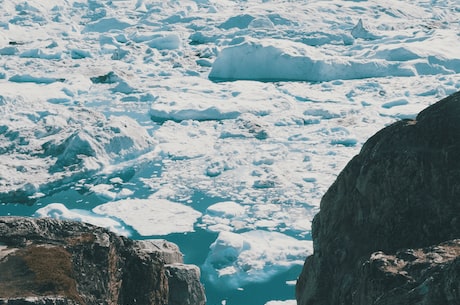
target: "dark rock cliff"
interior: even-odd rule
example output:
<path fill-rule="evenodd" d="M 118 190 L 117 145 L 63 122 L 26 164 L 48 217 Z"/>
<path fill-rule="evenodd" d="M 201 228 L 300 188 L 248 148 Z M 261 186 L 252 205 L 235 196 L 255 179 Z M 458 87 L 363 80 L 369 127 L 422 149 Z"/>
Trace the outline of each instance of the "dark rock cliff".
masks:
<path fill-rule="evenodd" d="M 416 119 L 399 121 L 381 130 L 366 142 L 359 154 L 350 161 L 321 200 L 320 212 L 313 219 L 312 232 L 315 253 L 307 259 L 296 286 L 296 297 L 299 305 L 327 305 L 354 304 L 366 305 L 429 304 L 460 304 L 460 199 L 460 91 L 440 101 L 421 112 Z"/>
<path fill-rule="evenodd" d="M 136 241 L 116 235 L 102 228 L 83 223 L 42 218 L 8 217 L 0 217 L 0 304 L 37 304 L 50 305 L 134 304 L 151 305 L 155 304 L 194 305 L 205 304 L 204 290 L 200 282 L 200 272 L 197 266 L 183 264 L 182 255 L 177 246 L 164 240 Z"/>

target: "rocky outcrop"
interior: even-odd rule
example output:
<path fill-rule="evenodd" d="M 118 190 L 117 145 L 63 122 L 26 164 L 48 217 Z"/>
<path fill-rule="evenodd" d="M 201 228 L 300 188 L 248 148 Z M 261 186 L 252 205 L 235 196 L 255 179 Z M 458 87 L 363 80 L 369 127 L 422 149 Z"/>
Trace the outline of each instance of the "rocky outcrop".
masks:
<path fill-rule="evenodd" d="M 389 255 L 382 252 L 376 252 L 371 255 L 370 259 L 365 262 L 360 270 L 354 295 L 354 303 L 359 304 L 391 305 L 430 304 L 459 304 L 460 296 L 460 239 L 421 249 L 405 249 Z"/>
<path fill-rule="evenodd" d="M 459 258 L 460 218 L 460 92 L 440 101 L 424 110 L 413 120 L 399 121 L 383 129 L 366 142 L 359 154 L 350 161 L 321 200 L 320 212 L 313 219 L 312 230 L 314 254 L 307 259 L 296 286 L 296 297 L 299 305 L 360 304 L 364 305 L 409 304 L 460 304 Z"/>
<path fill-rule="evenodd" d="M 84 305 L 99 304 L 172 304 L 176 305 L 193 304 L 205 304 L 204 290 L 200 282 L 200 272 L 197 266 L 183 264 L 182 255 L 177 246 L 164 240 L 147 240 L 137 241 L 116 235 L 102 228 L 83 223 L 42 218 L 10 217 L 0 217 L 0 304 Z"/>

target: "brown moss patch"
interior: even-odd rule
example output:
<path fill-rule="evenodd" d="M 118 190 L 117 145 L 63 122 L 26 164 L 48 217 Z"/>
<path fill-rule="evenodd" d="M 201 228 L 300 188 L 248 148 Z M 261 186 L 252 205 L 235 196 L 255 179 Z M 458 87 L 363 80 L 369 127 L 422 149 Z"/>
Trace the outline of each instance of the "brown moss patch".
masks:
<path fill-rule="evenodd" d="M 65 248 L 57 246 L 38 246 L 34 245 L 18 251 L 0 263 L 0 291 L 6 291 L 0 294 L 1 297 L 49 296 L 53 296 L 60 295 L 74 300 L 83 305 L 84 303 L 77 290 L 77 286 L 73 274 L 72 259 L 71 255 Z"/>
<path fill-rule="evenodd" d="M 26 296 L 32 296 L 36 294 L 32 292 L 31 293 L 30 288 L 34 282 L 35 277 L 33 273 L 27 266 L 22 258 L 13 254 L 4 259 L 0 263 L 0 297 L 12 298 Z"/>

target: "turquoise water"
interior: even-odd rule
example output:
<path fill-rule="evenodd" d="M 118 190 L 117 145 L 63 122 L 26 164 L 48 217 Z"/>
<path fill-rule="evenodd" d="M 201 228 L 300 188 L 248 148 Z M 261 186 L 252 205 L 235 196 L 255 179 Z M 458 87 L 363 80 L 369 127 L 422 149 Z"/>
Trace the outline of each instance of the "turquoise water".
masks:
<path fill-rule="evenodd" d="M 225 304 L 230 305 L 262 305 L 271 300 L 279 300 L 294 299 L 294 286 L 285 283 L 296 279 L 301 270 L 301 266 L 296 266 L 262 283 L 251 284 L 235 289 L 217 286 L 208 280 L 206 274 L 202 272 L 202 281 L 205 286 L 208 304 L 217 305 Z M 51 203 L 64 203 L 68 209 L 78 209 L 91 210 L 96 206 L 109 201 L 98 196 L 81 185 L 87 184 L 81 181 L 76 185 L 70 186 L 57 192 L 38 199 L 31 205 L 8 203 L 1 203 L 0 215 L 32 216 L 36 210 Z M 194 232 L 172 234 L 164 236 L 142 236 L 128 226 L 126 227 L 132 231 L 131 239 L 146 239 L 157 238 L 166 239 L 178 245 L 184 255 L 185 263 L 194 264 L 202 267 L 209 252 L 209 247 L 217 238 L 217 233 L 207 231 L 197 226 Z M 152 163 L 150 167 L 142 167 L 142 169 L 131 172 L 117 173 L 117 177 L 123 176 L 123 181 L 130 183 L 123 184 L 123 188 L 130 188 L 134 193 L 132 198 L 146 198 L 153 192 L 142 185 L 138 178 L 161 174 L 161 169 Z M 196 192 L 188 200 L 188 204 L 198 211 L 204 213 L 207 207 L 213 204 L 228 199 L 222 198 L 209 197 L 200 192 Z M 91 177 L 91 182 L 107 183 L 111 177 Z"/>

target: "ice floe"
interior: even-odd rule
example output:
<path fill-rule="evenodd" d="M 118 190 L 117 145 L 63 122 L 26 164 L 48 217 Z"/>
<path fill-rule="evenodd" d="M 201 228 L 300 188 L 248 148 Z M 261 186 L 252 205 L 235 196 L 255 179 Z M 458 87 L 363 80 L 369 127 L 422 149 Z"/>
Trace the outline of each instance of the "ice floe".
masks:
<path fill-rule="evenodd" d="M 39 209 L 35 212 L 35 216 L 40 217 L 51 217 L 57 219 L 68 220 L 72 220 L 84 222 L 92 224 L 98 226 L 106 228 L 114 232 L 124 236 L 130 236 L 131 232 L 123 226 L 123 224 L 116 220 L 92 213 L 89 211 L 82 209 L 68 209 L 64 204 L 60 203 L 53 203 Z"/>
<path fill-rule="evenodd" d="M 128 199 L 109 202 L 95 207 L 92 211 L 97 214 L 111 217 L 115 217 L 122 220 L 126 224 L 130 226 L 140 234 L 146 236 L 161 235 L 165 235 L 173 233 L 189 232 L 194 230 L 194 226 L 201 213 L 188 206 L 163 199 L 158 199 L 152 198 L 150 199 Z"/>
<path fill-rule="evenodd" d="M 19 96 L 11 96 L 4 94 L 2 98 L 3 103 L 0 111 L 2 115 L 0 122 L 2 131 L 0 135 L 3 145 L 1 152 L 2 156 L 0 163 L 2 170 L 2 176 L 0 187 L 3 201 L 28 201 L 28 196 L 33 196 L 35 192 L 50 192 L 52 188 L 65 183 L 78 180 L 97 171 L 101 171 L 114 164 L 135 158 L 153 149 L 156 143 L 138 123 L 129 117 L 117 116 L 106 118 L 99 112 L 80 106 L 67 107 L 47 103 L 40 100 L 25 100 Z"/>
<path fill-rule="evenodd" d="M 212 282 L 217 286 L 229 288 L 236 288 L 241 287 L 248 283 L 255 282 L 263 282 L 268 280 L 274 275 L 286 270 L 293 265 L 301 265 L 307 255 L 312 253 L 312 243 L 309 241 L 301 241 L 281 233 L 256 230 L 238 234 L 230 232 L 221 232 L 216 240 L 210 247 L 210 252 L 205 262 L 203 267 Z"/>

